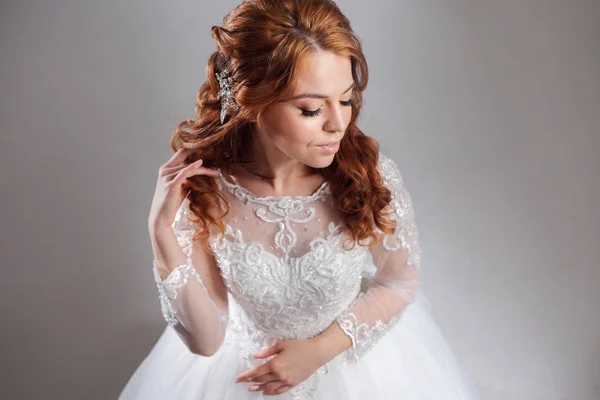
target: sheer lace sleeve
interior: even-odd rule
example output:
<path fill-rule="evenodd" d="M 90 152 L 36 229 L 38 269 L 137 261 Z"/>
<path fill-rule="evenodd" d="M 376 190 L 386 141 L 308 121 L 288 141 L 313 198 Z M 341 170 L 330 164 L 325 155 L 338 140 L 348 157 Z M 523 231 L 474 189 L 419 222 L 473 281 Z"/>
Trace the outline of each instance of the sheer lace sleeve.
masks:
<path fill-rule="evenodd" d="M 392 192 L 392 200 L 388 207 L 393 213 L 392 218 L 397 221 L 395 232 L 384 236 L 382 241 L 370 248 L 376 273 L 356 299 L 347 309 L 335 319 L 352 341 L 352 346 L 343 353 L 344 362 L 356 362 L 384 336 L 388 330 L 398 322 L 406 309 L 413 300 L 420 285 L 420 249 L 418 241 L 418 232 L 414 222 L 414 214 L 410 195 L 404 186 L 398 167 L 395 162 L 380 153 L 379 167 L 385 186 Z M 375 230 L 381 234 L 380 229 Z"/>
<path fill-rule="evenodd" d="M 173 227 L 179 243 L 187 256 L 187 262 L 178 266 L 162 281 L 156 260 L 153 260 L 153 273 L 158 289 L 162 315 L 169 326 L 173 327 L 188 346 L 192 352 L 202 355 L 209 356 L 215 353 L 223 342 L 229 318 L 228 309 L 221 310 L 210 296 L 208 290 L 194 265 L 200 263 L 206 263 L 207 257 L 201 254 L 193 255 L 193 248 L 192 237 L 194 233 L 194 226 L 188 219 L 187 200 L 178 211 Z"/>

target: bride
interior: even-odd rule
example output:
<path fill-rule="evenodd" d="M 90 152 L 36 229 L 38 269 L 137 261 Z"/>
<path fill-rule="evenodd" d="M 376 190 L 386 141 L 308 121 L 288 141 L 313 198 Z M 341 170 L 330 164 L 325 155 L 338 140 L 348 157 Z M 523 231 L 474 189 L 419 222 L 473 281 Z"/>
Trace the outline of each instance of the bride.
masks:
<path fill-rule="evenodd" d="M 146 399 L 243 400 L 272 396 L 283 399 L 349 399 L 472 400 L 478 396 L 432 317 L 420 286 L 421 253 L 412 202 L 396 162 L 381 152 L 376 141 L 363 133 L 356 125 L 368 79 L 367 64 L 360 43 L 349 22 L 332 0 L 246 0 L 225 17 L 223 25 L 211 28 L 218 49 L 207 64 L 208 79 L 198 92 L 195 118 L 180 123 L 172 139 L 173 157 L 161 166 L 148 222 L 154 258 L 153 267 L 162 313 L 168 325 L 157 342 L 119 395 L 121 400 Z"/>

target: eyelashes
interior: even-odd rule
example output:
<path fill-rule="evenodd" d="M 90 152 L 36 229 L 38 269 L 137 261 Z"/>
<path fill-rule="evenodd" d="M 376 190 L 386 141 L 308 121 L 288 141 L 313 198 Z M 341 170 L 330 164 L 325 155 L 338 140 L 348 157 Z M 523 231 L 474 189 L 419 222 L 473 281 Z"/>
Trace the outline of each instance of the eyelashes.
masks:
<path fill-rule="evenodd" d="M 318 109 L 313 111 L 311 110 L 307 110 L 300 108 L 301 112 L 302 110 L 302 115 L 306 117 L 315 117 L 321 114 L 322 110 L 321 108 Z M 343 105 L 342 106 L 348 107 L 352 105 L 353 101 L 353 99 L 352 98 L 347 101 L 341 101 L 339 102 Z"/>

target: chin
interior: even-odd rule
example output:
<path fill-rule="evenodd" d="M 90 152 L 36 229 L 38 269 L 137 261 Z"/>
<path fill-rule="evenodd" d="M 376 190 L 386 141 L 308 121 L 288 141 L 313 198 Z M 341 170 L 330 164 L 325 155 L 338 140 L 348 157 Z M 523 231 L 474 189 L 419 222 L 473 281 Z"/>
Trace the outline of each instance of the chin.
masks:
<path fill-rule="evenodd" d="M 306 164 L 314 168 L 325 168 L 332 164 L 333 161 L 335 157 L 335 153 L 330 155 L 326 155 L 315 159 L 311 159 L 311 162 L 307 162 Z"/>

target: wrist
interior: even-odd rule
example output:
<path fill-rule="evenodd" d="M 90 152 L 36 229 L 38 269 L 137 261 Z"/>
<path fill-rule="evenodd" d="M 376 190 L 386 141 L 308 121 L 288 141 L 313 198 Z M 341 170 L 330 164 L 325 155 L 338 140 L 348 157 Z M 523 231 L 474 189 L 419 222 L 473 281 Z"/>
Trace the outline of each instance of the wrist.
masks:
<path fill-rule="evenodd" d="M 174 235 L 174 231 L 171 225 L 162 225 L 157 223 L 153 223 L 148 225 L 148 229 L 151 236 L 152 237 L 162 237 L 167 236 Z"/>
<path fill-rule="evenodd" d="M 347 349 L 352 346 L 352 341 L 335 320 L 325 331 L 311 339 L 317 348 L 318 354 L 322 355 L 325 363 L 333 359 Z"/>
<path fill-rule="evenodd" d="M 148 230 L 151 232 L 162 232 L 166 231 L 173 230 L 173 223 L 154 221 L 148 221 Z"/>
<path fill-rule="evenodd" d="M 164 228 L 154 227 L 150 229 L 150 238 L 154 261 L 160 267 L 161 275 L 172 272 L 176 268 L 182 264 L 187 263 L 188 259 L 184 249 L 181 245 L 173 228 Z"/>

